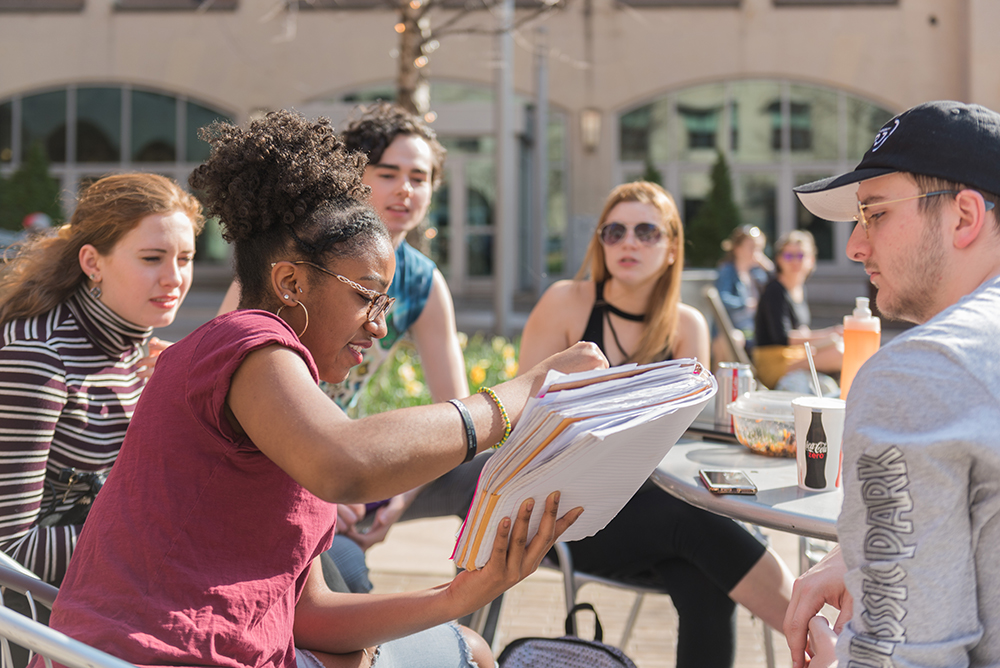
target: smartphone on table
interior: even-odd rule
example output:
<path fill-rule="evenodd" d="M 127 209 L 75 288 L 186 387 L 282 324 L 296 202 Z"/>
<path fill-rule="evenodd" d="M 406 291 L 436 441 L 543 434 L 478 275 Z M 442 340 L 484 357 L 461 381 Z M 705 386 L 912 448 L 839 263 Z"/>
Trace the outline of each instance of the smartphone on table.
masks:
<path fill-rule="evenodd" d="M 710 470 L 702 469 L 699 473 L 703 483 L 711 492 L 719 494 L 745 494 L 752 495 L 757 493 L 757 487 L 747 475 L 742 470 Z"/>

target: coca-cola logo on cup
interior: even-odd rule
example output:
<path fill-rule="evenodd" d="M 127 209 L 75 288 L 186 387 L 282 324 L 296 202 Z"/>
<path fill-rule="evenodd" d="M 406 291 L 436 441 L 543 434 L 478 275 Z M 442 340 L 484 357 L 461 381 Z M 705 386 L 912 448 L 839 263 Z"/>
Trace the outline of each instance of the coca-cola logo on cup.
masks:
<path fill-rule="evenodd" d="M 817 443 L 807 442 L 806 445 L 806 455 L 810 458 L 824 458 L 828 451 L 827 442 L 815 442 Z"/>

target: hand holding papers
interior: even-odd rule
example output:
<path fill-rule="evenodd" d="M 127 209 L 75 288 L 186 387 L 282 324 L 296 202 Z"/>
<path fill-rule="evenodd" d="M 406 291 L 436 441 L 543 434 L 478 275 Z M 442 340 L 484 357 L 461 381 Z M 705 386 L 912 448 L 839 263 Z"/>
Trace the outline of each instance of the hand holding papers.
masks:
<path fill-rule="evenodd" d="M 550 371 L 538 395 L 529 401 L 521 418 L 506 444 L 495 453 L 482 471 L 470 510 L 460 533 L 453 558 L 458 567 L 473 571 L 486 564 L 499 521 L 514 515 L 524 499 L 544 500 L 552 491 L 561 490 L 560 508 L 567 510 L 581 505 L 585 512 L 559 539 L 567 542 L 596 534 L 621 510 L 716 392 L 715 378 L 694 359 L 687 359 L 644 365 L 627 365 L 603 370 L 569 374 Z M 536 534 L 539 518 L 534 516 L 529 527 L 528 540 Z"/>

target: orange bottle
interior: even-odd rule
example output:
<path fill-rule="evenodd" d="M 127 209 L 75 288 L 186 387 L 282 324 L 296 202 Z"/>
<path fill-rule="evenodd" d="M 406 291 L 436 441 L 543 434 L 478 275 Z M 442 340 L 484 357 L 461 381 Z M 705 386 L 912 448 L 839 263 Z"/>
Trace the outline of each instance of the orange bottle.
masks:
<path fill-rule="evenodd" d="M 859 296 L 856 300 L 856 306 L 852 314 L 844 317 L 844 350 L 840 382 L 841 388 L 841 399 L 846 399 L 851 385 L 856 374 L 865 361 L 877 351 L 880 345 L 881 331 L 880 319 L 872 315 L 869 305 L 869 298 Z"/>

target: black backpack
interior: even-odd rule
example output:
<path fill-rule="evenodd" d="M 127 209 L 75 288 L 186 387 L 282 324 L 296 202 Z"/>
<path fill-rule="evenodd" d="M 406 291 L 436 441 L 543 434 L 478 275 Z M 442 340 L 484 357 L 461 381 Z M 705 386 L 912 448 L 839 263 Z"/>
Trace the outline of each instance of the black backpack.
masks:
<path fill-rule="evenodd" d="M 559 638 L 523 638 L 513 641 L 503 650 L 498 660 L 500 668 L 637 668 L 633 661 L 626 656 L 620 649 L 602 642 L 603 630 L 595 609 L 590 603 L 579 603 L 574 606 L 567 617 L 565 625 L 566 635 Z M 582 609 L 590 610 L 595 615 L 595 640 L 585 640 L 575 636 L 575 613 Z"/>

